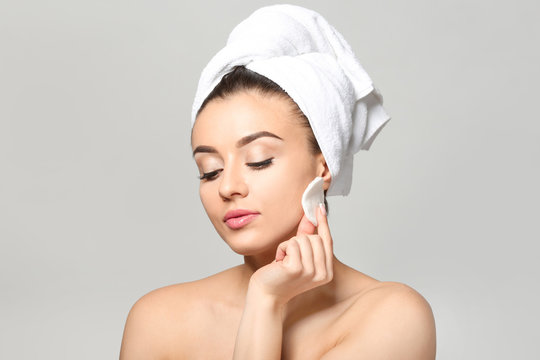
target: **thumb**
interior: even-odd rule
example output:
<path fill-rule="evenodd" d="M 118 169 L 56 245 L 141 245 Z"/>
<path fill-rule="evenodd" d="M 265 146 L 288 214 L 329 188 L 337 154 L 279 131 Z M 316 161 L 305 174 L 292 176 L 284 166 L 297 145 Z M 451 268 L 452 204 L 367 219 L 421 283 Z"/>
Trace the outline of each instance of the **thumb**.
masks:
<path fill-rule="evenodd" d="M 297 236 L 301 234 L 315 234 L 316 232 L 316 228 L 309 220 L 306 216 L 305 214 L 304 214 L 299 224 L 297 232 Z"/>

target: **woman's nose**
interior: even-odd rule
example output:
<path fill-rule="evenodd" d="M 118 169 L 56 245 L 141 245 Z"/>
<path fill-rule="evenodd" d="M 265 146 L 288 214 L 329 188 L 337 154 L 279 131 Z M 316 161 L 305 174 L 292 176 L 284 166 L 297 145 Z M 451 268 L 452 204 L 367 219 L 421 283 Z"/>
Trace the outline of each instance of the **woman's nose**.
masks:
<path fill-rule="evenodd" d="M 236 196 L 241 197 L 247 196 L 248 192 L 248 187 L 243 176 L 241 169 L 234 167 L 230 167 L 223 170 L 221 175 L 221 181 L 219 185 L 219 193 L 221 197 L 225 200 L 230 199 Z"/>

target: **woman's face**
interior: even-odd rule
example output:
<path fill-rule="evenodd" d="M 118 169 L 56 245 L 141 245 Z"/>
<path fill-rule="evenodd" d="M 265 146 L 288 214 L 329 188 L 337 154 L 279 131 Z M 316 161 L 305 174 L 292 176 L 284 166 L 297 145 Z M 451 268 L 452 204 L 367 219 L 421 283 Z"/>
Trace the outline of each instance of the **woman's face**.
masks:
<path fill-rule="evenodd" d="M 290 105 L 287 100 L 276 96 L 263 97 L 254 91 L 236 93 L 224 99 L 215 99 L 209 102 L 197 118 L 192 133 L 192 147 L 199 172 L 202 177 L 199 190 L 202 203 L 211 221 L 219 234 L 235 252 L 244 255 L 252 255 L 273 249 L 281 242 L 295 235 L 303 213 L 301 198 L 306 186 L 317 176 L 323 176 L 326 168 L 322 154 L 314 155 L 309 151 L 308 138 L 309 128 L 302 127 L 299 119 L 292 117 Z M 232 210 L 242 209 L 255 214 L 224 221 L 225 216 Z M 325 183 L 326 190 L 329 184 Z"/>

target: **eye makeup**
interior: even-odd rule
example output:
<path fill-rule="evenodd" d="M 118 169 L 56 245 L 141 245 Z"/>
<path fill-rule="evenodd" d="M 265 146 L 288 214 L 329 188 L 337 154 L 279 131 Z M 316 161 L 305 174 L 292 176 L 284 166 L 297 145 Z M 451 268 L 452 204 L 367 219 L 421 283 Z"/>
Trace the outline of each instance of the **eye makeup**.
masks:
<path fill-rule="evenodd" d="M 274 158 L 272 157 L 267 159 L 260 162 L 247 163 L 246 165 L 250 167 L 253 170 L 259 171 L 268 167 L 273 163 Z M 219 169 L 210 172 L 204 173 L 197 177 L 202 181 L 210 181 L 214 179 L 223 169 Z"/>
<path fill-rule="evenodd" d="M 260 170 L 265 168 L 272 164 L 274 157 L 270 158 L 260 162 L 250 163 L 246 164 L 255 170 Z"/>

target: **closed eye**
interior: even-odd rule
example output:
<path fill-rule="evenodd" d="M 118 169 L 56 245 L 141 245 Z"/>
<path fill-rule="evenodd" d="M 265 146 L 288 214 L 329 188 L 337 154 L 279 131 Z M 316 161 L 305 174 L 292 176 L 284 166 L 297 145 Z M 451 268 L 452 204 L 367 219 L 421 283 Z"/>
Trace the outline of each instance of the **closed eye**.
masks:
<path fill-rule="evenodd" d="M 202 176 L 198 176 L 199 179 L 201 180 L 205 180 L 210 181 L 208 180 L 213 180 L 222 169 L 221 169 L 210 172 L 206 173 L 205 174 L 204 172 Z"/>
<path fill-rule="evenodd" d="M 251 163 L 246 164 L 251 167 L 255 170 L 260 170 L 267 167 L 272 164 L 272 162 L 274 158 L 272 157 L 261 162 Z"/>
<path fill-rule="evenodd" d="M 271 165 L 272 164 L 274 157 L 270 158 L 260 162 L 248 163 L 246 164 L 254 170 L 261 170 Z M 211 172 L 205 173 L 203 173 L 203 175 L 197 177 L 201 180 L 210 181 L 215 179 L 219 172 L 220 172 L 224 169 L 219 169 Z"/>

